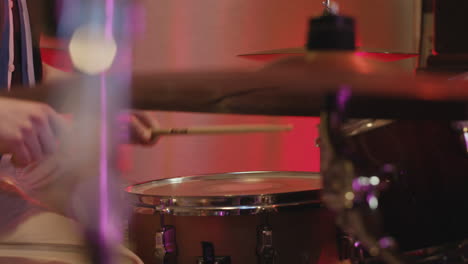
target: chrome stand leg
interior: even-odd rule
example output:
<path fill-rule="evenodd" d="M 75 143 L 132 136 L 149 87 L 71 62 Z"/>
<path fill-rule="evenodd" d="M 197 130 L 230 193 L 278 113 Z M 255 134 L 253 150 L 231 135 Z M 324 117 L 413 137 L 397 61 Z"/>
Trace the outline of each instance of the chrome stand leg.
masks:
<path fill-rule="evenodd" d="M 165 215 L 161 214 L 161 227 L 160 231 L 156 232 L 155 237 L 155 249 L 154 254 L 159 263 L 166 264 L 176 264 L 177 262 L 176 256 L 177 256 L 176 232 L 175 226 L 165 225 L 164 222 L 164 216 Z"/>
<path fill-rule="evenodd" d="M 258 264 L 274 264 L 276 259 L 277 253 L 273 246 L 273 231 L 272 227 L 268 223 L 268 215 L 264 215 L 263 218 L 262 224 L 257 227 L 257 248 Z"/>

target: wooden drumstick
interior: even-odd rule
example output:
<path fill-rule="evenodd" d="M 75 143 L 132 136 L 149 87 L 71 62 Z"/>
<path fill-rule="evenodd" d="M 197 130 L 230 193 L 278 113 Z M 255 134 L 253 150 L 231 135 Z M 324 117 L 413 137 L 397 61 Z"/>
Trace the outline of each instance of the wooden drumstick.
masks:
<path fill-rule="evenodd" d="M 209 126 L 190 127 L 184 128 L 164 128 L 153 130 L 152 135 L 154 137 L 165 135 L 185 135 L 216 134 L 239 133 L 245 133 L 268 132 L 277 132 L 288 131 L 292 130 L 293 126 L 291 125 L 267 125 L 257 124 L 255 125 L 231 125 Z"/>

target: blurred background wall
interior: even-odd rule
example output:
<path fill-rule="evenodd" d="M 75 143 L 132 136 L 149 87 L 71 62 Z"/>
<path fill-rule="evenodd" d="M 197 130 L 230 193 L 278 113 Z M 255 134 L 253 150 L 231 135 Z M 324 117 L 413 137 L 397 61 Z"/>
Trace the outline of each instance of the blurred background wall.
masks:
<path fill-rule="evenodd" d="M 236 69 L 256 70 L 266 62 L 253 61 L 235 56 L 244 53 L 273 49 L 303 46 L 309 17 L 322 13 L 321 0 L 141 0 L 141 6 L 145 14 L 140 21 L 145 31 L 136 40 L 134 70 L 147 72 L 181 70 L 186 71 Z M 124 147 L 125 156 L 122 163 L 128 179 L 132 182 L 171 177 L 218 172 L 256 170 L 296 170 L 319 171 L 319 152 L 314 143 L 317 133 L 318 118 L 304 117 L 276 117 L 156 112 L 162 126 L 169 127 L 246 123 L 289 123 L 295 126 L 294 132 L 279 134 L 253 134 L 221 136 L 186 136 L 162 138 L 157 146 L 147 149 Z M 340 0 L 340 12 L 356 17 L 358 25 L 358 40 L 363 49 L 405 52 L 417 52 L 419 25 L 419 0 Z M 410 60 L 393 64 L 397 67 L 413 68 L 414 62 Z"/>

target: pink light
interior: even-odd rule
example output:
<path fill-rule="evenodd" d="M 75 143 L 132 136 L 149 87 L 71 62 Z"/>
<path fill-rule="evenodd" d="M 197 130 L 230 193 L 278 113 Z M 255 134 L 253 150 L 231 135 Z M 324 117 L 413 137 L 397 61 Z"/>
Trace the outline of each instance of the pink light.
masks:
<path fill-rule="evenodd" d="M 467 154 L 468 152 L 468 132 L 464 132 L 464 138 L 466 150 Z"/>
<path fill-rule="evenodd" d="M 41 57 L 43 62 L 66 72 L 73 72 L 74 67 L 69 53 L 65 50 L 62 50 L 50 48 L 41 48 Z"/>
<path fill-rule="evenodd" d="M 255 54 L 245 55 L 239 56 L 239 57 L 257 61 L 267 62 L 282 58 L 290 56 L 297 56 L 304 55 L 304 53 L 273 53 L 269 54 Z"/>
<path fill-rule="evenodd" d="M 384 62 L 390 62 L 397 61 L 405 59 L 417 57 L 417 54 L 407 53 L 402 53 L 380 52 L 374 52 L 359 51 L 355 52 L 356 57 L 357 56 Z M 286 53 L 275 53 L 255 54 L 239 55 L 239 57 L 251 60 L 259 61 L 264 62 L 268 62 L 287 57 L 292 56 L 298 56 L 305 55 L 305 53 L 296 52 Z"/>
<path fill-rule="evenodd" d="M 397 61 L 405 59 L 417 57 L 419 55 L 417 54 L 405 53 L 401 53 L 381 52 L 370 52 L 358 51 L 360 52 L 355 52 L 355 55 L 362 57 L 364 57 L 370 59 L 374 59 L 378 61 L 387 62 Z"/>
<path fill-rule="evenodd" d="M 112 37 L 114 18 L 114 8 L 115 4 L 114 0 L 106 0 L 106 10 L 105 8 L 106 15 L 106 19 L 105 32 L 106 38 L 110 38 Z"/>
<path fill-rule="evenodd" d="M 101 74 L 101 85 L 100 89 L 101 103 L 101 111 L 100 115 L 101 119 L 100 142 L 100 159 L 99 163 L 100 168 L 99 183 L 100 184 L 99 189 L 100 192 L 99 197 L 100 208 L 99 213 L 99 223 L 101 239 L 105 246 L 107 240 L 110 236 L 109 205 L 109 174 L 108 167 L 109 163 L 108 148 L 108 113 L 107 90 L 106 72 Z M 106 0 L 105 3 L 106 20 L 105 31 L 106 38 L 111 38 L 113 30 L 114 8 L 114 0 Z"/>

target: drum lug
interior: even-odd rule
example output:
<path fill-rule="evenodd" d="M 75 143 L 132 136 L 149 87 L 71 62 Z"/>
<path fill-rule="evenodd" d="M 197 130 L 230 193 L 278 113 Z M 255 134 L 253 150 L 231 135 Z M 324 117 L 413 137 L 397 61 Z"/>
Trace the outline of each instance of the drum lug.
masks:
<path fill-rule="evenodd" d="M 174 226 L 167 225 L 162 227 L 161 231 L 157 232 L 155 235 L 155 257 L 159 260 L 164 264 L 169 263 L 169 259 L 174 259 L 177 254 L 176 235 L 176 231 Z"/>
<path fill-rule="evenodd" d="M 271 226 L 267 224 L 262 224 L 256 229 L 258 230 L 257 237 L 257 248 L 258 264 L 271 264 L 275 263 L 275 260 L 277 253 L 273 246 L 273 231 Z"/>
<path fill-rule="evenodd" d="M 255 214 L 258 215 L 272 213 L 277 213 L 278 211 L 278 209 L 274 207 L 260 207 L 262 206 L 258 207 L 255 211 Z"/>
<path fill-rule="evenodd" d="M 276 207 L 268 206 L 275 203 L 275 200 L 273 196 L 269 195 L 262 195 L 258 197 L 257 196 L 255 203 L 260 204 L 264 204 L 259 206 L 258 206 L 255 211 L 255 214 L 258 215 L 266 215 L 270 213 L 277 213 L 278 211 L 278 209 Z"/>
<path fill-rule="evenodd" d="M 338 245 L 339 253 L 338 251 L 340 261 L 349 260 L 351 264 L 352 263 L 355 264 L 364 263 L 365 256 L 365 252 L 361 245 L 360 245 L 359 241 L 355 240 L 352 236 L 345 233 L 342 233 L 339 237 Z"/>
<path fill-rule="evenodd" d="M 203 256 L 198 258 L 197 264 L 231 264 L 231 258 L 228 256 L 215 256 L 213 243 L 209 242 L 202 242 L 202 248 Z"/>
<path fill-rule="evenodd" d="M 270 195 L 262 195 L 258 197 L 257 196 L 256 203 L 269 205 L 270 204 L 271 204 L 275 202 L 273 197 Z"/>

